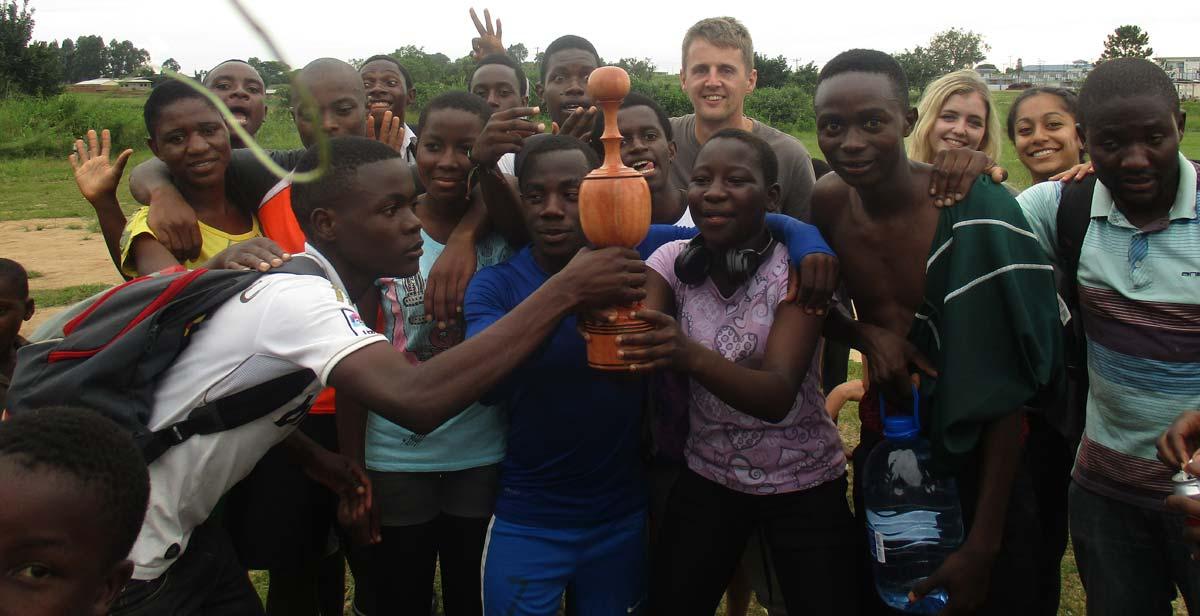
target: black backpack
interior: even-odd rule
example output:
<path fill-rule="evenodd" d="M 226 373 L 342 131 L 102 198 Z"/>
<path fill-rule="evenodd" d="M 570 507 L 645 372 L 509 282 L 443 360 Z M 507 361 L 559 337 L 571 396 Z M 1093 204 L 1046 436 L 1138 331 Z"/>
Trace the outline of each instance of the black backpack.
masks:
<path fill-rule="evenodd" d="M 197 434 L 210 434 L 240 426 L 263 416 L 298 396 L 317 377 L 310 369 L 299 370 L 198 407 L 183 420 L 157 431 L 149 430 L 154 394 L 161 377 L 188 345 L 191 336 L 226 301 L 241 293 L 263 276 L 279 272 L 328 277 L 313 259 L 297 258 L 269 272 L 200 269 L 138 278 L 110 290 L 64 327 L 64 337 L 31 344 L 18 350 L 16 367 L 7 397 L 7 413 L 15 415 L 50 406 L 78 406 L 97 411 L 111 418 L 131 432 L 149 464 L 171 447 Z M 288 413 L 306 410 L 311 398 Z"/>

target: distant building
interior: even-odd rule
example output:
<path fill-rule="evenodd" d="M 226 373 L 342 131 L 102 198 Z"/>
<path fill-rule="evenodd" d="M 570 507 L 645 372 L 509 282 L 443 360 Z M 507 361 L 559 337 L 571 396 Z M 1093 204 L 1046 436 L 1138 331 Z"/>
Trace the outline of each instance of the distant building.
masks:
<path fill-rule="evenodd" d="M 1078 89 L 1094 65 L 1084 60 L 1077 60 L 1068 64 L 1018 64 L 1019 68 L 1010 68 L 1002 72 L 993 64 L 980 64 L 975 68 L 992 90 L 1017 89 L 1042 86 Z"/>
<path fill-rule="evenodd" d="M 103 77 L 82 81 L 71 85 L 66 88 L 68 92 L 101 92 L 119 89 L 120 80 L 112 78 Z"/>
<path fill-rule="evenodd" d="M 1200 98 L 1200 57 L 1158 57 L 1154 59 L 1172 79 L 1181 98 L 1188 99 L 1195 99 Z"/>
<path fill-rule="evenodd" d="M 132 92 L 147 91 L 152 88 L 153 83 L 150 79 L 136 78 L 120 79 L 114 78 L 102 77 L 83 81 L 67 86 L 66 91 L 71 92 Z"/>
<path fill-rule="evenodd" d="M 120 80 L 119 85 L 120 89 L 125 90 L 149 90 L 152 85 L 152 81 L 148 79 L 136 78 L 132 79 L 126 79 Z"/>

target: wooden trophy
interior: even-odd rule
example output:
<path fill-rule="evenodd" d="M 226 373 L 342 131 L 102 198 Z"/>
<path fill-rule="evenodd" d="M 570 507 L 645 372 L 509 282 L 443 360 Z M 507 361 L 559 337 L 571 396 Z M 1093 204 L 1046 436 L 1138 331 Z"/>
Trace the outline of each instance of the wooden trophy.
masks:
<path fill-rule="evenodd" d="M 651 197 L 649 187 L 640 173 L 622 163 L 620 153 L 621 135 L 618 129 L 617 116 L 620 105 L 630 90 L 630 79 L 625 70 L 614 66 L 604 66 L 593 71 L 588 78 L 588 94 L 603 109 L 605 128 L 602 138 L 605 154 L 602 166 L 588 174 L 580 186 L 578 204 L 581 227 L 591 244 L 597 248 L 616 246 L 635 248 L 647 235 L 651 219 Z M 640 302 L 632 305 L 616 306 L 594 313 L 584 320 L 584 328 L 589 337 L 587 354 L 589 365 L 600 370 L 628 370 L 630 363 L 618 357 L 615 339 L 620 335 L 651 331 L 650 323 L 630 317 L 630 313 L 642 307 Z"/>

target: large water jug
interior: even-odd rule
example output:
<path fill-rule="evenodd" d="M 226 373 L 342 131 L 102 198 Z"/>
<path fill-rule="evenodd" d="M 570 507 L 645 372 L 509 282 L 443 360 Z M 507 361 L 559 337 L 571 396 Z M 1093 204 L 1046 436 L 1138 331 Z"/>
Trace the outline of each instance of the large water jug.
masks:
<path fill-rule="evenodd" d="M 892 608 L 912 614 L 935 614 L 944 608 L 949 598 L 944 589 L 936 589 L 917 601 L 909 603 L 909 594 L 914 585 L 932 574 L 962 542 L 964 533 L 958 490 L 953 478 L 933 476 L 930 469 L 931 451 L 928 441 L 920 436 L 918 391 L 913 387 L 913 415 L 887 416 L 883 398 L 879 399 L 885 439 L 871 451 L 863 471 L 864 503 L 870 552 L 876 588 L 883 601 Z"/>

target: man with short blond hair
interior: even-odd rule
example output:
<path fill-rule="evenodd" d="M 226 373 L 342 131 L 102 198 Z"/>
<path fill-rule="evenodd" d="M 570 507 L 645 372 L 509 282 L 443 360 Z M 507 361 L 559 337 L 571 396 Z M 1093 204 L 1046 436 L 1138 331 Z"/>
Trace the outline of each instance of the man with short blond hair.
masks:
<path fill-rule="evenodd" d="M 815 180 L 810 156 L 803 144 L 794 137 L 746 116 L 744 112 L 745 99 L 754 90 L 757 80 L 752 39 L 744 24 L 732 17 L 714 17 L 701 20 L 688 29 L 683 41 L 680 80 L 682 89 L 687 93 L 693 105 L 694 113 L 671 119 L 672 129 L 676 137 L 677 153 L 671 167 L 671 183 L 677 188 L 686 189 L 689 183 L 691 170 L 699 150 L 710 136 L 723 129 L 736 128 L 748 131 L 763 139 L 772 147 L 779 159 L 779 181 L 782 192 L 780 201 L 782 213 L 807 221 L 809 217 L 809 202 Z"/>

